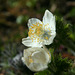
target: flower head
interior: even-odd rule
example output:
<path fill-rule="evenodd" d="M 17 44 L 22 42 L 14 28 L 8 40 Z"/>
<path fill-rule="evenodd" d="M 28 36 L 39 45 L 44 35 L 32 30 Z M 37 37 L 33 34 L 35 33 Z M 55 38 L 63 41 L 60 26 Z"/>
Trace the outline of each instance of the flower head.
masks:
<path fill-rule="evenodd" d="M 35 71 L 41 71 L 47 68 L 49 66 L 47 66 L 50 61 L 51 63 L 51 56 L 50 52 L 46 49 L 42 48 L 36 48 L 38 47 L 34 48 L 29 48 L 25 50 L 24 51 L 24 57 L 22 57 L 22 60 L 23 62 L 30 70 Z"/>
<path fill-rule="evenodd" d="M 42 23 L 39 19 L 33 18 L 29 19 L 28 24 L 29 29 L 28 36 L 27 38 L 23 38 L 22 41 L 23 44 L 29 47 L 42 47 L 44 45 L 48 45 L 52 43 L 54 38 L 56 35 L 55 21 L 55 16 L 53 16 L 53 15 L 50 11 L 46 10 L 44 15 L 43 18 Z"/>

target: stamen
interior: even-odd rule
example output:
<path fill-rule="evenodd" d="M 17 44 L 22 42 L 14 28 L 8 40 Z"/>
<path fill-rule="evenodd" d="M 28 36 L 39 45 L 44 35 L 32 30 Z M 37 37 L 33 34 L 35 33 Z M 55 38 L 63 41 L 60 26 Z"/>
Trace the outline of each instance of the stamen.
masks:
<path fill-rule="evenodd" d="M 33 61 L 30 57 L 29 62 L 32 63 L 33 63 Z"/>
<path fill-rule="evenodd" d="M 48 39 L 47 35 L 45 38 L 46 39 Z"/>
<path fill-rule="evenodd" d="M 41 27 L 44 25 L 37 22 L 36 23 L 31 25 L 34 25 L 30 27 L 32 28 L 29 28 L 29 32 L 28 33 L 29 37 L 31 37 L 35 38 L 36 40 L 38 36 L 39 37 L 41 37 L 39 36 L 43 34 L 43 28 Z M 34 40 L 31 38 L 32 42 Z M 40 41 L 38 40 L 37 40 L 38 42 Z M 36 38 L 35 35 L 37 36 Z M 34 29 L 34 33 L 33 31 Z"/>
<path fill-rule="evenodd" d="M 41 37 L 46 32 L 43 30 L 47 28 L 48 30 L 50 30 L 50 28 L 47 28 L 47 27 L 49 24 L 44 25 L 44 28 L 43 28 L 43 23 L 41 24 L 37 22 L 35 24 L 32 24 L 32 26 L 29 28 L 29 32 L 28 32 L 29 37 L 31 37 L 32 43 L 35 40 L 36 41 L 37 40 L 38 43 L 39 41 L 42 42 L 43 40 L 41 39 Z M 48 40 L 48 36 L 45 36 L 44 39 Z M 39 37 L 39 38 L 38 38 Z M 38 38 L 38 39 L 37 38 Z"/>

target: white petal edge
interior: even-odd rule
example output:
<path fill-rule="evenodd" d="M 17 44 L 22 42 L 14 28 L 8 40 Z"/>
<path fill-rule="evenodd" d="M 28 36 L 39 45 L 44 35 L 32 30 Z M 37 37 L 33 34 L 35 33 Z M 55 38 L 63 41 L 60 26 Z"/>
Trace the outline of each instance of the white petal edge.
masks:
<path fill-rule="evenodd" d="M 26 37 L 28 38 L 23 38 L 22 40 L 22 44 L 26 45 L 24 46 L 33 47 L 42 47 L 42 44 L 39 44 L 39 42 L 33 42 L 35 41 L 31 42 L 33 41 L 29 38 L 31 37 Z"/>
<path fill-rule="evenodd" d="M 35 63 L 31 63 L 28 68 L 32 71 L 36 72 L 41 71 L 42 71 L 48 68 L 47 64 L 43 64 Z"/>
<path fill-rule="evenodd" d="M 53 18 L 53 14 L 48 10 L 46 10 L 43 17 L 43 23 L 45 24 L 50 23 L 51 18 Z"/>
<path fill-rule="evenodd" d="M 55 24 L 56 26 L 55 21 L 55 16 L 53 16 L 53 14 L 48 10 L 46 10 L 44 15 L 43 18 L 43 25 L 49 24 L 48 27 L 49 29 L 49 26 L 52 31 L 52 29 L 55 30 Z"/>
<path fill-rule="evenodd" d="M 35 18 L 32 18 L 28 20 L 28 26 L 29 28 L 34 25 L 31 24 L 35 24 L 38 23 L 42 24 L 42 23 L 39 19 Z"/>

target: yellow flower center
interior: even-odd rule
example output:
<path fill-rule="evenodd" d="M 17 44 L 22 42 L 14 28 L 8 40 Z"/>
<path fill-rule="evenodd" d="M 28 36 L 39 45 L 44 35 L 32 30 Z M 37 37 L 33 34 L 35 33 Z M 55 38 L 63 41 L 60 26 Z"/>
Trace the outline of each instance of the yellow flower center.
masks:
<path fill-rule="evenodd" d="M 29 32 L 28 33 L 29 37 L 31 37 L 33 43 L 33 39 L 35 39 L 36 40 L 37 38 L 37 42 L 41 41 L 39 37 L 44 33 L 44 31 L 42 27 L 43 27 L 43 24 L 37 23 L 31 25 L 34 25 L 30 27 L 32 28 L 29 28 Z"/>
<path fill-rule="evenodd" d="M 33 43 L 33 40 L 35 40 L 38 42 L 41 41 L 42 42 L 44 40 L 40 38 L 43 37 L 44 37 L 45 40 L 48 40 L 50 38 L 46 35 L 47 36 L 43 36 L 45 32 L 45 29 L 50 31 L 50 28 L 46 27 L 50 24 L 47 24 L 43 26 L 43 23 L 41 24 L 37 22 L 34 24 L 32 24 L 32 25 L 29 29 L 28 35 L 31 39 Z M 46 34 L 47 34 L 47 33 L 46 32 Z M 38 40 L 36 40 L 36 39 L 37 39 Z"/>

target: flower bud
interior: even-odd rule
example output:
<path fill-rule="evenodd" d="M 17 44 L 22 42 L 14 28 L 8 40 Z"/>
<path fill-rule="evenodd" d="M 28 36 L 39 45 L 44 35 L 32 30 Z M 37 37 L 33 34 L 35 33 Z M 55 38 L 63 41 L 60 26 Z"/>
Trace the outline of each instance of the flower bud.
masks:
<path fill-rule="evenodd" d="M 49 51 L 47 49 L 43 48 L 33 47 L 35 48 L 29 48 L 24 50 L 24 57 L 22 57 L 22 60 L 25 65 L 32 71 L 40 71 L 44 70 L 48 67 L 48 63 L 52 62 L 51 61 L 51 55 Z"/>

